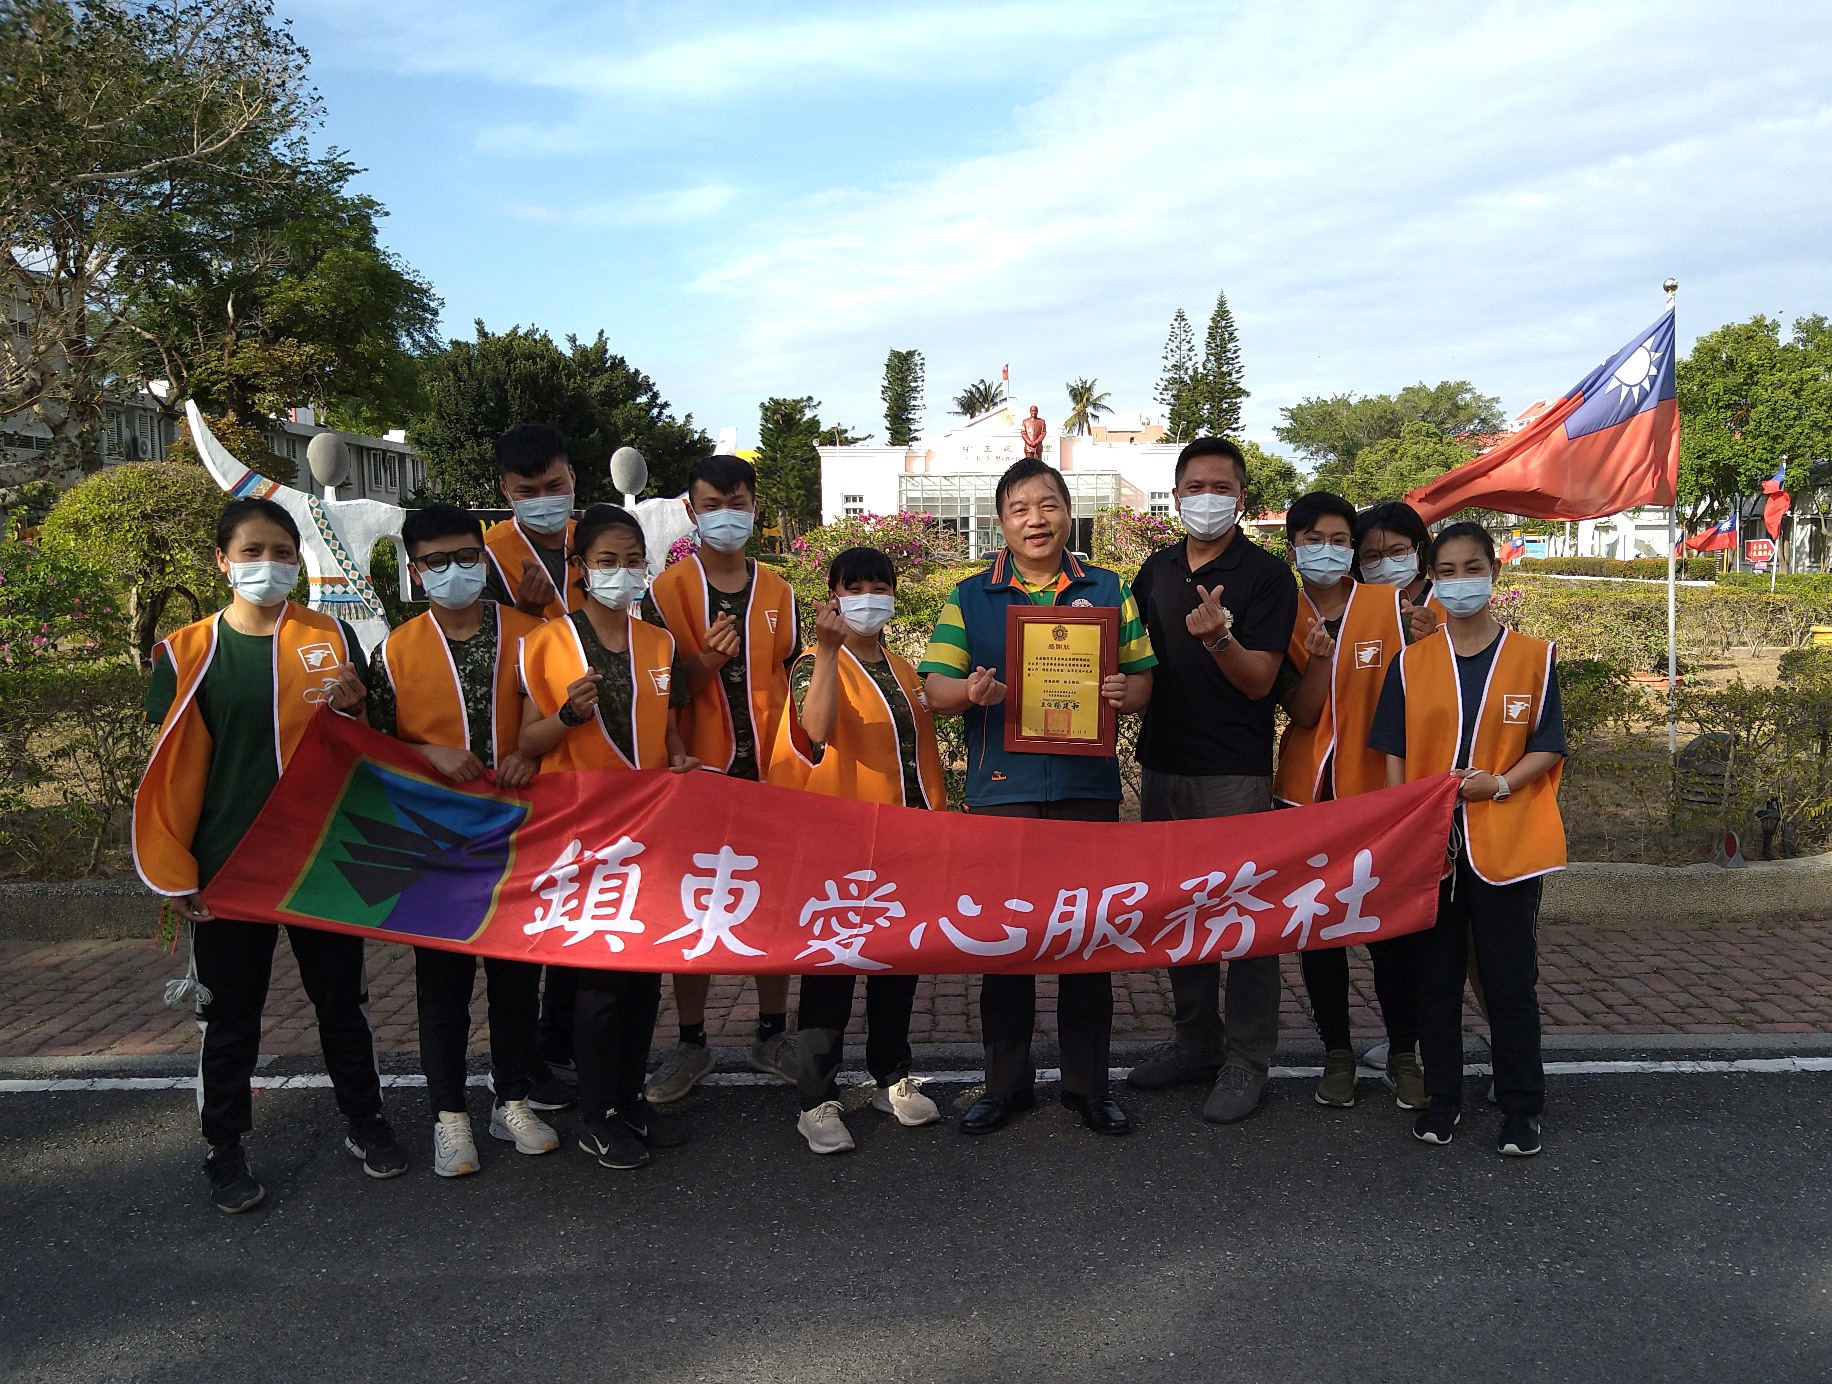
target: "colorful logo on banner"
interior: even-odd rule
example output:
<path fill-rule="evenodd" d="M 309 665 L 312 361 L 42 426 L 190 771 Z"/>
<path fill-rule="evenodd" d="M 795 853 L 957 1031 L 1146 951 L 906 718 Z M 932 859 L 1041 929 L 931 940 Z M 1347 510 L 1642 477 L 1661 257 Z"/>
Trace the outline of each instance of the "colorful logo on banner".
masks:
<path fill-rule="evenodd" d="M 512 867 L 514 834 L 530 812 L 525 801 L 462 792 L 363 758 L 355 764 L 326 821 L 319 845 L 284 896 L 280 910 L 308 920 L 323 920 L 449 941 L 470 942 L 483 932 Z"/>

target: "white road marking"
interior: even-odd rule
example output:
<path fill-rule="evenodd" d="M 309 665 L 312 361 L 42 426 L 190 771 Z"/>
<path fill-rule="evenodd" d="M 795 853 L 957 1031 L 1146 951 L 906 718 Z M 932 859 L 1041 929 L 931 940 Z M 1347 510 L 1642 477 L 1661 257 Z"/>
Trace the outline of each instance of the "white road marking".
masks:
<path fill-rule="evenodd" d="M 1552 1061 L 1544 1064 L 1547 1076 L 1742 1074 L 1799 1074 L 1832 1072 L 1832 1055 L 1741 1059 Z M 0 1095 L 193 1090 L 195 1078 L 189 1075 L 132 1077 L 74 1077 L 31 1079 L 0 1079 Z M 329 1089 L 331 1082 L 324 1073 L 284 1076 L 256 1076 L 251 1084 L 259 1090 Z M 727 1072 L 710 1074 L 700 1085 L 723 1087 L 787 1086 L 779 1078 L 759 1073 Z M 958 1070 L 916 1074 L 924 1084 L 971 1086 L 984 1083 L 984 1071 Z M 1320 1076 L 1323 1068 L 1315 1066 L 1273 1067 L 1268 1075 L 1275 1079 L 1308 1079 Z M 382 1085 L 395 1088 L 424 1088 L 426 1078 L 417 1074 L 383 1075 Z M 864 1072 L 847 1072 L 838 1077 L 842 1086 L 863 1084 L 871 1078 Z M 1465 1064 L 1465 1075 L 1491 1076 L 1490 1064 Z M 1060 1079 L 1059 1069 L 1039 1069 L 1037 1079 L 1044 1082 Z M 1359 1079 L 1377 1079 L 1383 1073 L 1364 1066 L 1357 1071 Z M 479 1074 L 468 1078 L 468 1086 L 485 1087 L 488 1078 Z M 1112 1079 L 1123 1079 L 1131 1068 L 1111 1068 Z"/>

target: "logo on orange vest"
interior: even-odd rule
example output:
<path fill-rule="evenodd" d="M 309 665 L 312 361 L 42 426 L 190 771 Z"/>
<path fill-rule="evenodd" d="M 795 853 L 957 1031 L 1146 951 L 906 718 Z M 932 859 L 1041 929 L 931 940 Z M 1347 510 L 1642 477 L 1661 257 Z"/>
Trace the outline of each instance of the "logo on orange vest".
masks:
<path fill-rule="evenodd" d="M 1378 670 L 1382 665 L 1383 645 L 1381 641 L 1359 641 L 1354 646 L 1354 666 L 1358 669 Z"/>
<path fill-rule="evenodd" d="M 779 612 L 775 609 L 770 609 L 765 611 L 765 617 L 771 632 L 776 633 L 778 626 L 778 620 Z"/>
<path fill-rule="evenodd" d="M 1503 698 L 1503 723 L 1508 724 L 1523 724 L 1527 723 L 1532 703 L 1532 696 L 1525 694 L 1505 694 Z"/>
<path fill-rule="evenodd" d="M 670 691 L 671 675 L 671 668 L 651 668 L 648 673 L 657 694 L 665 695 Z"/>
<path fill-rule="evenodd" d="M 335 668 L 339 662 L 335 646 L 329 643 L 313 643 L 302 647 L 297 651 L 307 672 L 323 671 Z"/>

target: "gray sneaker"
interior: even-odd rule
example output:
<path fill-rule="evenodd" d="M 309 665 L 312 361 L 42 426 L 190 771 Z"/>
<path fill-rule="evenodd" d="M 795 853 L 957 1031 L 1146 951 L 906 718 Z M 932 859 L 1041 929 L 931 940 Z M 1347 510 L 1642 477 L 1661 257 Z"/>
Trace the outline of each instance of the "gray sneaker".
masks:
<path fill-rule="evenodd" d="M 766 1039 L 754 1040 L 750 1050 L 750 1065 L 759 1072 L 776 1076 L 790 1084 L 797 1084 L 799 1072 L 799 1056 L 798 1041 L 795 1034 L 785 1031 Z"/>
<path fill-rule="evenodd" d="M 715 1062 L 708 1046 L 699 1044 L 678 1043 L 664 1059 L 646 1087 L 645 1096 L 650 1103 L 657 1105 L 671 1104 L 684 1099 L 698 1082 L 713 1071 Z"/>
<path fill-rule="evenodd" d="M 1150 1051 L 1129 1073 L 1126 1079 L 1128 1086 L 1138 1090 L 1155 1090 L 1193 1084 L 1208 1084 L 1215 1080 L 1220 1070 L 1220 1063 L 1183 1047 L 1173 1040 L 1162 1044 Z"/>
<path fill-rule="evenodd" d="M 1222 1067 L 1211 1092 L 1202 1109 L 1202 1117 L 1211 1123 L 1226 1124 L 1237 1122 L 1250 1116 L 1258 1107 L 1266 1079 L 1238 1062 L 1231 1060 Z"/>

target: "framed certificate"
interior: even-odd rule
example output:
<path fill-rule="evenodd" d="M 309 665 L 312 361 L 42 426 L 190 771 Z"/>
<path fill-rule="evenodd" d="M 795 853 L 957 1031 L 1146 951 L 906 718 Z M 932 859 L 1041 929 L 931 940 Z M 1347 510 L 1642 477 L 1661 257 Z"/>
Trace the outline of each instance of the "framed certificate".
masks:
<path fill-rule="evenodd" d="M 1118 608 L 1013 605 L 1007 611 L 1005 742 L 1006 751 L 1111 756 L 1117 753 L 1117 711 L 1099 695 L 1102 677 L 1118 670 Z"/>

